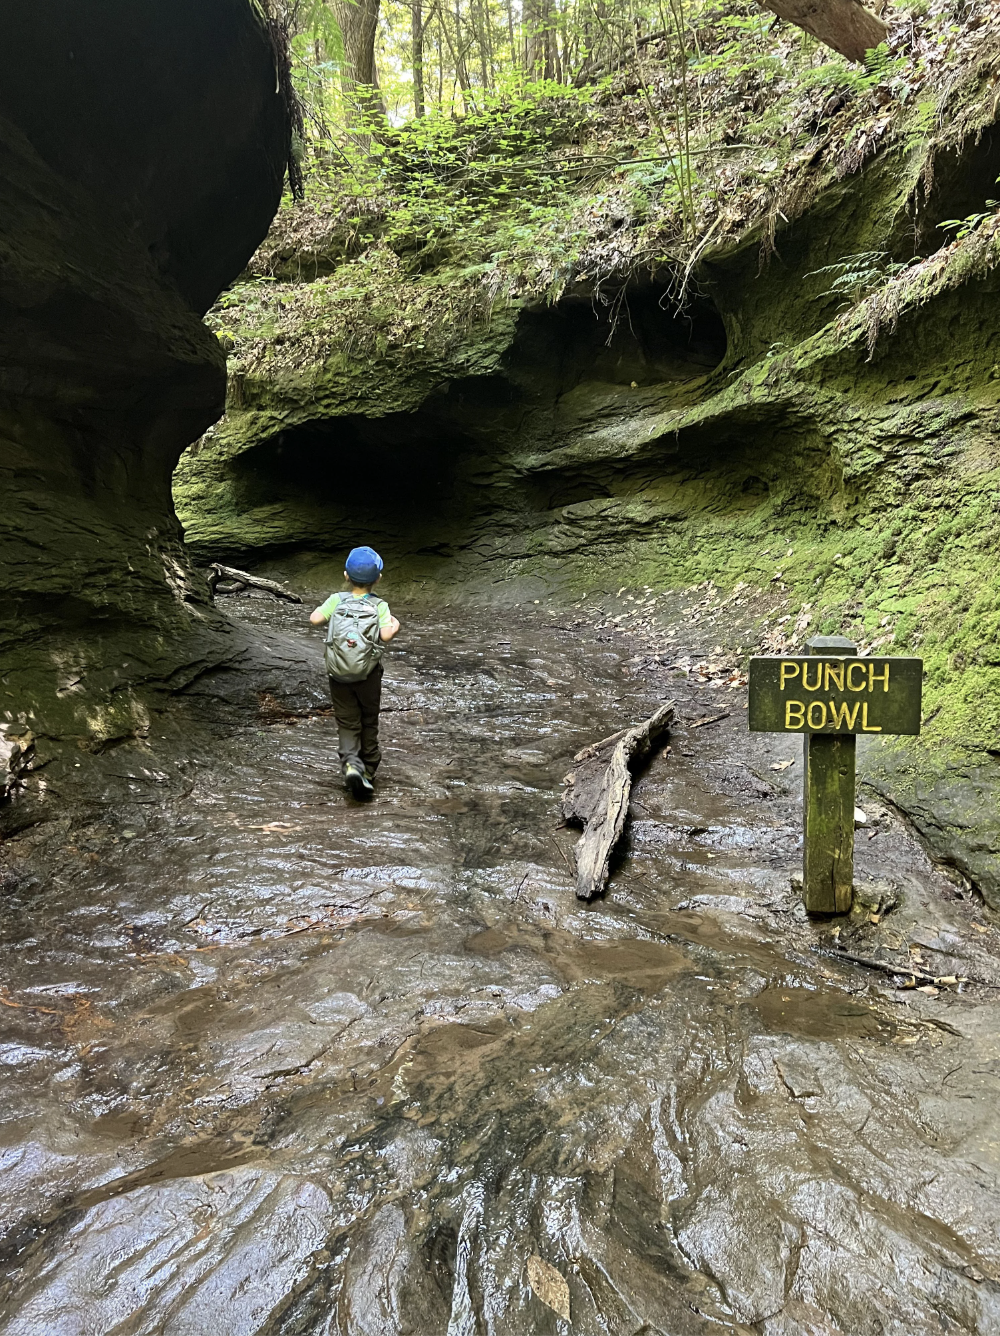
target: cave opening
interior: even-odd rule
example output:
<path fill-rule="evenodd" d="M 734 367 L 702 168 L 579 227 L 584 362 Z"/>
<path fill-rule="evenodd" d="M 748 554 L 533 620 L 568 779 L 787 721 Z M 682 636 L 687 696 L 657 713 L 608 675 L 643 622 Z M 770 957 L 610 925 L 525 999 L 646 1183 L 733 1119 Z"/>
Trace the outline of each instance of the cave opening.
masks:
<path fill-rule="evenodd" d="M 963 219 L 986 209 L 989 201 L 1000 199 L 1000 127 L 989 127 L 974 143 L 947 148 L 935 156 L 933 179 L 917 215 L 916 224 L 916 246 L 918 255 L 929 255 L 952 239 L 954 233 L 940 229 L 945 220 Z"/>
<path fill-rule="evenodd" d="M 447 549 L 449 527 L 463 507 L 460 483 L 474 443 L 463 431 L 432 413 L 419 411 L 367 418 L 357 414 L 315 421 L 280 432 L 234 458 L 231 475 L 234 505 L 247 515 L 286 510 L 291 522 L 302 525 L 300 539 L 343 547 L 373 541 L 373 534 L 389 538 L 391 545 L 412 553 L 430 553 Z M 290 529 L 276 542 L 268 543 L 264 529 L 265 546 L 294 547 L 297 535 Z"/>
<path fill-rule="evenodd" d="M 178 510 L 196 550 L 232 555 L 306 547 L 337 551 L 352 543 L 378 540 L 399 556 L 446 555 L 489 537 L 539 523 L 555 507 L 610 497 L 630 465 L 618 456 L 555 462 L 574 432 L 599 433 L 620 416 L 694 404 L 705 392 L 705 381 L 727 356 L 726 330 L 715 304 L 698 294 L 679 312 L 666 287 L 648 282 L 602 300 L 567 298 L 555 305 L 521 312 L 514 339 L 490 371 L 437 382 L 414 410 L 380 413 L 376 390 L 367 411 L 315 419 L 287 427 L 231 455 L 224 465 L 225 486 L 212 514 L 189 514 L 178 491 Z M 195 449 L 181 468 L 189 477 L 202 467 Z M 640 388 L 645 399 L 628 400 Z"/>
<path fill-rule="evenodd" d="M 605 294 L 565 298 L 554 307 L 524 312 L 511 362 L 520 376 L 566 392 L 583 381 L 643 387 L 689 381 L 705 377 L 724 361 L 728 348 L 725 324 L 713 301 L 696 291 L 681 309 L 666 284 L 649 282 Z"/>

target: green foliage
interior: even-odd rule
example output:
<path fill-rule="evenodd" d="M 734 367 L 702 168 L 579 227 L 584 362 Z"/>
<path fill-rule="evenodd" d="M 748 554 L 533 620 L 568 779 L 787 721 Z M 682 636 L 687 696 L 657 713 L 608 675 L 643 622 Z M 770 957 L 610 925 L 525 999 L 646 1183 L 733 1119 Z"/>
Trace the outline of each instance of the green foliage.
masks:
<path fill-rule="evenodd" d="M 1000 201 L 987 199 L 985 211 L 975 212 L 962 219 L 951 219 L 942 221 L 937 227 L 947 231 L 954 231 L 956 241 L 962 241 L 976 232 L 985 221 L 995 218 L 997 209 L 1000 208 Z"/>
<path fill-rule="evenodd" d="M 832 265 L 825 266 L 806 275 L 805 278 L 834 275 L 829 287 L 817 295 L 817 299 L 833 296 L 844 297 L 846 305 L 855 305 L 870 293 L 883 285 L 887 280 L 907 267 L 907 263 L 893 261 L 888 253 L 879 251 L 868 251 L 846 256 Z"/>
<path fill-rule="evenodd" d="M 482 109 L 460 118 L 434 114 L 382 132 L 378 139 L 315 142 L 309 177 L 310 205 L 322 230 L 324 218 L 328 244 L 340 256 L 357 255 L 372 247 L 387 248 L 398 257 L 407 273 L 448 275 L 503 266 L 511 281 L 526 281 L 534 271 L 542 288 L 548 287 L 576 237 L 585 235 L 576 220 L 581 200 L 581 184 L 594 168 L 591 160 L 579 157 L 577 146 L 598 93 L 594 88 L 572 90 L 551 81 L 541 81 L 486 96 Z M 258 262 L 267 273 L 267 247 Z"/>
<path fill-rule="evenodd" d="M 301 53 L 307 43 L 320 50 L 328 61 L 338 64 L 344 59 L 343 35 L 334 13 L 325 0 L 301 0 L 294 10 L 294 22 L 297 29 L 296 42 L 296 52 Z"/>

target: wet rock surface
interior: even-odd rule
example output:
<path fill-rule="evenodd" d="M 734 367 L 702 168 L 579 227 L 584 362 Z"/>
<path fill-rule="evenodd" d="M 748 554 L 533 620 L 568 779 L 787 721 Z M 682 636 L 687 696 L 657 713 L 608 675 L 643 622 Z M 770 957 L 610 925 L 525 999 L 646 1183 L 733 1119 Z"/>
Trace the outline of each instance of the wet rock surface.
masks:
<path fill-rule="evenodd" d="M 53 760 L 40 774 L 61 812 L 1 848 L 4 1108 L 0 1126 L 5 1264 L 0 1331 L 385 1334 L 578 1333 L 987 1333 L 999 1329 L 997 935 L 975 900 L 936 870 L 896 816 L 868 794 L 857 846 L 859 910 L 840 924 L 807 921 L 789 879 L 799 864 L 799 742 L 746 734 L 743 686 L 716 678 L 699 683 L 542 607 L 527 612 L 444 608 L 406 622 L 388 663 L 378 800 L 354 805 L 338 785 L 334 719 L 264 694 L 256 717 L 214 708 L 212 680 L 163 715 L 144 746 L 129 744 L 98 758 Z M 648 716 L 664 699 L 676 699 L 680 723 L 634 789 L 627 847 L 602 901 L 578 903 L 571 858 L 576 832 L 558 828 L 560 782 L 580 748 Z M 319 644 L 302 611 L 242 600 L 251 634 L 280 632 L 319 668 Z M 899 990 L 906 961 L 934 976 L 977 981 Z M 841 950 L 899 963 L 899 976 L 837 958 Z"/>
<path fill-rule="evenodd" d="M 331 1202 L 322 1188 L 305 1179 L 242 1166 L 234 1171 L 177 1179 L 106 1199 L 85 1212 L 68 1231 L 58 1254 L 44 1267 L 7 1331 L 28 1334 L 45 1330 L 79 1334 L 125 1330 L 204 1333 L 206 1316 L 211 1313 L 218 1328 L 236 1336 L 259 1332 L 295 1289 L 309 1278 L 334 1220 Z"/>

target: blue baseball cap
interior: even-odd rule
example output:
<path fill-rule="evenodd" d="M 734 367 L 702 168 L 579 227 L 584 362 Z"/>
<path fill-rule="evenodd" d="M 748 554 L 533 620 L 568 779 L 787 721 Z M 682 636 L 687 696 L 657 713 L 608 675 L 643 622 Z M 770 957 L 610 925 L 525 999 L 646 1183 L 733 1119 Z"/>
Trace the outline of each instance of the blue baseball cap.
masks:
<path fill-rule="evenodd" d="M 352 549 L 347 558 L 345 569 L 346 574 L 358 585 L 367 584 L 373 584 L 383 571 L 383 562 L 378 553 L 368 546 L 362 546 Z"/>

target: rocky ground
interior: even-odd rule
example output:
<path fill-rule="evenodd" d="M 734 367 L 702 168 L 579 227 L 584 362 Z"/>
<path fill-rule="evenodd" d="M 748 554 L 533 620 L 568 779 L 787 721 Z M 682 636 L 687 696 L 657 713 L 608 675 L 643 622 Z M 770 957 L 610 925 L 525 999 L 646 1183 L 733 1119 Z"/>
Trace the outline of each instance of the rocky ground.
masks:
<path fill-rule="evenodd" d="M 900 816 L 863 788 L 855 912 L 841 923 L 807 921 L 791 880 L 800 863 L 800 743 L 746 732 L 737 608 L 719 613 L 703 591 L 633 616 L 537 602 L 507 610 L 439 605 L 408 616 L 388 664 L 383 768 L 375 804 L 353 805 L 336 780 L 334 721 L 321 705 L 317 639 L 300 608 L 233 599 L 250 635 L 269 638 L 272 669 L 248 713 L 245 672 L 204 676 L 156 719 L 145 742 L 53 758 L 17 798 L 23 829 L 0 846 L 5 1098 L 0 1134 L 5 1250 L 2 1333 L 319 1333 L 367 1336 L 493 1333 L 758 1333 L 762 1336 L 988 1333 L 1000 1328 L 1000 1248 L 995 1209 L 1000 1163 L 994 1113 L 1000 1067 L 995 1021 L 1000 936 L 962 879 L 935 867 Z M 578 748 L 645 716 L 674 699 L 681 722 L 635 788 L 628 842 L 604 900 L 585 906 L 573 896 L 573 833 L 558 826 L 559 785 Z M 289 666 L 284 686 L 273 671 L 277 645 Z"/>

